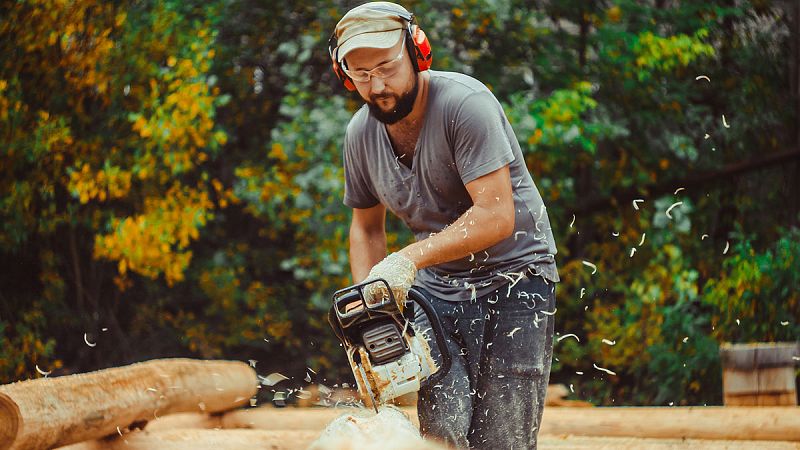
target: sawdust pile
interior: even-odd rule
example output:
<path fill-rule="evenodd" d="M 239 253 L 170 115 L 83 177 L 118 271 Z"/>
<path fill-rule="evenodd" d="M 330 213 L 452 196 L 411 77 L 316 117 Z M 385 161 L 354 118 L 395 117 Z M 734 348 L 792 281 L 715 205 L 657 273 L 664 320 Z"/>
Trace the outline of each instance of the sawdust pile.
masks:
<path fill-rule="evenodd" d="M 423 440 L 418 430 L 403 411 L 390 406 L 384 406 L 377 415 L 368 409 L 354 413 L 348 413 L 337 418 L 328 425 L 317 440 L 310 446 L 308 450 L 368 450 L 372 449 L 387 450 L 444 450 L 445 448 L 435 443 Z"/>

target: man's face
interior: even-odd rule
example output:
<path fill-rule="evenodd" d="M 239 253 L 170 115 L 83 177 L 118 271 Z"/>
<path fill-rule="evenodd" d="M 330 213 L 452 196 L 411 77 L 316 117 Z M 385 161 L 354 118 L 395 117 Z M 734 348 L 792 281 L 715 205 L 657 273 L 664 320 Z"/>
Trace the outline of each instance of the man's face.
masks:
<path fill-rule="evenodd" d="M 360 48 L 350 51 L 345 58 L 349 71 L 364 70 L 371 70 L 384 64 L 389 66 L 400 63 L 397 71 L 389 77 L 383 78 L 376 75 L 370 76 L 368 81 L 358 81 L 354 79 L 354 83 L 361 97 L 366 101 L 371 112 L 379 121 L 388 124 L 395 123 L 408 115 L 413 108 L 418 89 L 417 77 L 407 51 L 404 46 L 404 35 L 396 45 L 388 49 Z M 402 56 L 399 61 L 395 61 L 398 55 Z"/>

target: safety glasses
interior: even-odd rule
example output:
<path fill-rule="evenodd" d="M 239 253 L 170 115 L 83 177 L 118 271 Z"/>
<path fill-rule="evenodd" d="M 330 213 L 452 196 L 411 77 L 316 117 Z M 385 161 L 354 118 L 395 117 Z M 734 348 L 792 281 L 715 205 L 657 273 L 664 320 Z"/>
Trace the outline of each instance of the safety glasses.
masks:
<path fill-rule="evenodd" d="M 361 83 L 365 83 L 369 82 L 371 77 L 377 77 L 383 79 L 389 78 L 395 75 L 402 66 L 402 60 L 405 49 L 404 44 L 395 58 L 372 69 L 368 70 L 349 70 L 343 67 L 344 72 L 355 82 Z"/>

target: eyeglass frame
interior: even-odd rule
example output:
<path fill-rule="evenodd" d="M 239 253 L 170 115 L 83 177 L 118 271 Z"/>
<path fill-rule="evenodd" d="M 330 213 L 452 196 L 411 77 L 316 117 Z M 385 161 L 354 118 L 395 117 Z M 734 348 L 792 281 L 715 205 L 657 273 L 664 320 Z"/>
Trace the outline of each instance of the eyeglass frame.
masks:
<path fill-rule="evenodd" d="M 378 77 L 376 78 L 386 79 L 396 74 L 396 72 L 386 76 L 377 75 L 372 73 L 384 68 L 387 65 L 401 61 L 406 50 L 405 39 L 406 39 L 405 34 L 401 39 L 403 42 L 398 56 L 371 69 L 367 70 L 355 70 L 354 72 L 363 72 L 367 78 L 362 82 L 351 74 L 353 73 L 343 64 L 342 69 L 347 76 L 356 83 L 366 84 L 370 81 L 372 77 Z"/>

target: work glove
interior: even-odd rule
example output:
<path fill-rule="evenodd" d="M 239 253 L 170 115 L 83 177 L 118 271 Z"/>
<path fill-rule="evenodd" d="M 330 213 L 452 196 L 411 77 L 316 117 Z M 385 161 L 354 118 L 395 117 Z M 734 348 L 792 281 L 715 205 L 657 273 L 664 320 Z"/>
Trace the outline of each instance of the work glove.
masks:
<path fill-rule="evenodd" d="M 364 281 L 369 281 L 381 278 L 387 282 L 401 311 L 403 310 L 403 306 L 416 275 L 417 269 L 414 263 L 409 259 L 403 255 L 395 252 L 389 255 L 372 268 Z M 365 302 L 370 305 L 382 302 L 385 297 L 388 297 L 385 284 L 379 282 L 367 285 L 364 289 Z"/>

